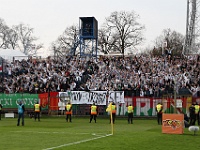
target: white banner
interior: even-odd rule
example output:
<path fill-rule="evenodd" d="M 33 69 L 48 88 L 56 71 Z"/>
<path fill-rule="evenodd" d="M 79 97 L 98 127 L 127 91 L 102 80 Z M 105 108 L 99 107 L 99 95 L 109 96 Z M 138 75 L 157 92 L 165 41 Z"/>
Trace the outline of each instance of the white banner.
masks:
<path fill-rule="evenodd" d="M 109 91 L 108 103 L 112 102 L 119 103 L 124 103 L 124 91 Z"/>
<path fill-rule="evenodd" d="M 106 101 L 107 91 L 88 91 L 90 92 L 84 91 L 71 91 L 70 93 L 68 92 L 59 92 L 59 101 L 58 106 L 65 106 L 68 101 L 69 101 L 73 104 L 91 104 L 95 103 L 97 105 L 106 105 Z M 109 91 L 108 103 L 111 102 L 120 103 L 124 103 L 124 91 Z"/>
<path fill-rule="evenodd" d="M 69 92 L 59 92 L 59 100 L 58 104 L 59 110 L 65 110 L 65 105 L 69 102 L 71 102 L 70 97 L 70 96 Z"/>
<path fill-rule="evenodd" d="M 106 96 L 107 92 L 105 91 L 88 91 L 90 92 L 82 91 L 71 91 L 71 103 L 74 104 L 91 104 L 95 103 L 97 105 L 106 105 Z"/>
<path fill-rule="evenodd" d="M 182 99 L 177 99 L 176 102 L 176 107 L 178 108 L 182 108 Z"/>

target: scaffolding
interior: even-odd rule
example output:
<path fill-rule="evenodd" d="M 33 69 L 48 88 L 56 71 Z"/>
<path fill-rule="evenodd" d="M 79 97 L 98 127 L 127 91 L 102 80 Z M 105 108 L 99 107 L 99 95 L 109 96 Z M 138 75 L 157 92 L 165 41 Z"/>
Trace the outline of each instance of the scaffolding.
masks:
<path fill-rule="evenodd" d="M 187 9 L 186 26 L 186 35 L 184 44 L 183 48 L 183 54 L 186 55 L 194 54 L 198 52 L 199 48 L 200 44 L 199 46 L 199 24 L 198 26 L 199 20 L 199 15 L 198 10 L 199 4 L 199 0 L 187 0 Z"/>

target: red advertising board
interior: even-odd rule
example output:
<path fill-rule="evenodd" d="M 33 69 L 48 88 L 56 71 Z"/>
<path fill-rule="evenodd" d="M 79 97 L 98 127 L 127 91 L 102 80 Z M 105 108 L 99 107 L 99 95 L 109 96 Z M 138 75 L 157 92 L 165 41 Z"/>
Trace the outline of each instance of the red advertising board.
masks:
<path fill-rule="evenodd" d="M 182 114 L 166 114 L 164 113 L 162 117 L 162 133 L 173 134 L 183 134 L 184 130 L 184 115 Z"/>

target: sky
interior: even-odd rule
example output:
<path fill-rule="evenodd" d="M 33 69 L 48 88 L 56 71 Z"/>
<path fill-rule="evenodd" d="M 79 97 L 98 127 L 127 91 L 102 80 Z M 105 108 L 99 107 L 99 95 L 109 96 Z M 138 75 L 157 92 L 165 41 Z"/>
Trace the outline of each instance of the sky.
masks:
<path fill-rule="evenodd" d="M 139 14 L 140 18 L 138 22 L 145 26 L 144 36 L 146 39 L 142 46 L 146 47 L 149 46 L 154 46 L 154 40 L 162 34 L 163 29 L 169 29 L 174 30 L 184 35 L 185 35 L 186 31 L 186 22 L 187 0 L 0 0 L 0 18 L 4 20 L 6 24 L 10 27 L 22 23 L 31 27 L 35 29 L 33 35 L 39 38 L 37 43 L 43 43 L 44 47 L 43 51 L 40 55 L 49 55 L 49 50 L 51 43 L 55 41 L 64 31 L 67 27 L 79 24 L 79 17 L 95 17 L 98 22 L 99 29 L 105 21 L 105 18 L 110 16 L 111 13 L 115 11 L 135 11 L 135 13 Z"/>

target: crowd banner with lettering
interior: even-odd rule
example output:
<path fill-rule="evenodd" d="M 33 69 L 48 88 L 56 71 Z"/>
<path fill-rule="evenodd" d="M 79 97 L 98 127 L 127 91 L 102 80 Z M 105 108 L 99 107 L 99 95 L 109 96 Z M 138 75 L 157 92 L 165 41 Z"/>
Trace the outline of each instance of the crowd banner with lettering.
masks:
<path fill-rule="evenodd" d="M 72 104 L 90 104 L 95 103 L 97 105 L 106 105 L 106 103 L 107 91 L 71 91 L 70 96 L 68 92 L 59 92 L 59 106 L 63 105 L 62 104 L 62 103 L 66 104 L 67 101 L 71 101 Z M 111 102 L 120 103 L 124 103 L 124 92 L 122 91 L 109 91 L 109 93 L 108 102 L 113 101 Z"/>
<path fill-rule="evenodd" d="M 163 98 L 141 97 L 131 97 L 125 96 L 123 91 L 109 91 L 92 91 L 88 92 L 84 91 L 71 91 L 69 98 L 69 92 L 53 92 L 38 94 L 14 93 L 16 94 L 0 94 L 0 102 L 3 106 L 3 109 L 10 108 L 17 108 L 18 103 L 21 99 L 24 103 L 26 108 L 33 108 L 34 104 L 38 101 L 41 105 L 43 111 L 48 109 L 53 110 L 62 110 L 63 106 L 70 100 L 73 104 L 80 105 L 84 104 L 89 105 L 94 102 L 98 105 L 106 106 L 110 102 L 115 102 L 117 107 L 117 115 L 122 116 L 127 115 L 127 106 L 131 103 L 134 107 L 134 116 L 156 116 L 155 107 L 159 101 L 163 104 L 164 113 L 174 113 L 174 100 L 171 98 Z M 200 98 L 185 97 L 177 99 L 179 104 L 178 103 L 177 113 L 184 113 L 189 114 L 189 107 L 193 101 L 200 104 Z M 81 107 L 84 109 L 86 108 Z"/>
<path fill-rule="evenodd" d="M 0 94 L 0 103 L 2 104 L 3 108 L 17 108 L 19 101 L 22 101 L 24 104 L 26 109 L 27 108 L 33 108 L 34 104 L 37 102 L 39 102 L 39 99 L 38 94 L 28 94 L 22 93 L 24 94 L 18 93 L 14 93 L 16 94 Z"/>
<path fill-rule="evenodd" d="M 164 113 L 162 117 L 162 133 L 173 134 L 183 134 L 184 130 L 184 115 L 182 114 L 166 114 Z"/>
<path fill-rule="evenodd" d="M 108 104 L 111 102 L 120 103 L 118 104 L 122 103 L 125 103 L 124 98 L 124 91 L 109 91 L 108 94 L 109 92 L 108 100 Z"/>
<path fill-rule="evenodd" d="M 72 91 L 71 94 L 71 101 L 73 105 L 73 103 L 76 104 L 89 104 L 96 103 L 96 105 L 106 105 L 106 98 L 107 92 L 105 91 L 88 91 L 90 92 L 84 91 Z"/>
<path fill-rule="evenodd" d="M 125 102 L 126 103 L 117 105 L 117 114 L 120 115 L 127 115 L 127 107 L 130 103 L 131 104 L 134 106 L 134 116 L 156 116 L 156 113 L 155 108 L 158 103 L 162 103 L 163 105 L 163 112 L 166 113 L 174 113 L 174 100 L 171 98 L 164 99 L 160 98 L 142 97 L 125 97 L 124 100 Z M 182 102 L 182 106 L 181 108 L 177 108 L 177 112 L 180 113 L 184 113 L 188 114 L 188 111 L 187 106 L 188 108 L 187 102 L 188 98 L 182 98 L 177 100 L 179 100 L 179 102 Z"/>
<path fill-rule="evenodd" d="M 156 99 L 148 97 L 134 97 L 133 100 L 134 111 L 134 115 L 139 116 L 155 116 L 156 114 L 155 108 L 157 104 L 157 103 L 162 101 L 162 99 L 158 99 L 158 98 Z M 165 107 L 164 109 L 166 109 Z"/>

